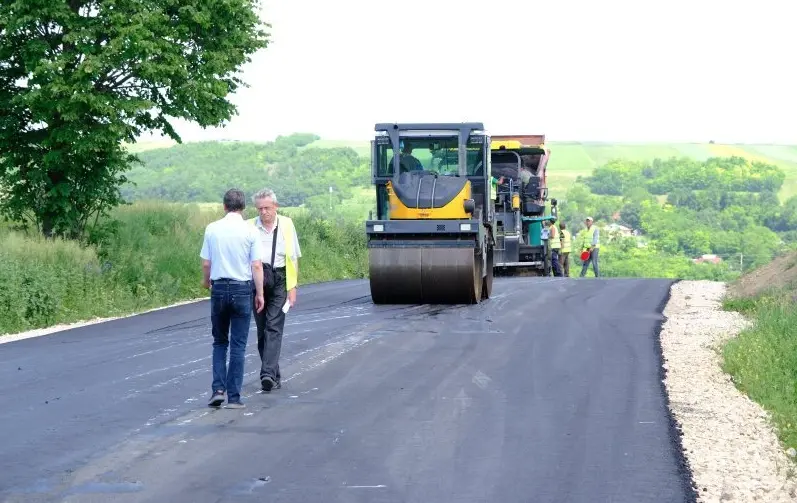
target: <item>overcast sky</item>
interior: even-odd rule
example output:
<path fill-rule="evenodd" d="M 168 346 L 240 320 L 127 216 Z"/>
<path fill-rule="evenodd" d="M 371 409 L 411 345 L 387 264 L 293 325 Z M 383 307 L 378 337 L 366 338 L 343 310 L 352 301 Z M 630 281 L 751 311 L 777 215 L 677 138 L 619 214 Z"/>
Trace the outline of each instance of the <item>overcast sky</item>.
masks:
<path fill-rule="evenodd" d="M 483 121 L 492 134 L 543 133 L 551 140 L 766 142 L 797 143 L 797 79 L 794 65 L 797 31 L 793 28 L 797 8 L 788 1 L 654 0 L 524 0 L 400 0 L 263 0 L 262 18 L 271 25 L 271 43 L 245 67 L 243 77 L 251 86 L 232 97 L 240 112 L 226 127 L 207 130 L 179 123 L 183 140 L 224 139 L 267 141 L 282 133 L 312 132 L 329 139 L 370 139 L 375 121 Z"/>

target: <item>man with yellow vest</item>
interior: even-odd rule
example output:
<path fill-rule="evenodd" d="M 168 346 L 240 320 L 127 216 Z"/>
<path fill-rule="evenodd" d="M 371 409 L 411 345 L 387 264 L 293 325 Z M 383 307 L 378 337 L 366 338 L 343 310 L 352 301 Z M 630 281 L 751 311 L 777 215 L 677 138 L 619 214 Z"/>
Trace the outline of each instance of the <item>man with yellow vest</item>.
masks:
<path fill-rule="evenodd" d="M 561 241 L 562 245 L 560 253 L 561 259 L 561 263 L 563 270 L 563 276 L 568 277 L 570 276 L 569 265 L 569 257 L 571 250 L 571 241 L 572 239 L 570 231 L 566 229 L 566 225 L 564 222 L 560 222 L 559 226 L 561 237 Z"/>
<path fill-rule="evenodd" d="M 281 377 L 279 365 L 283 332 L 286 314 L 296 303 L 296 289 L 298 281 L 298 260 L 301 256 L 298 238 L 293 222 L 289 217 L 277 214 L 278 203 L 275 193 L 269 189 L 263 189 L 252 197 L 259 216 L 247 221 L 256 227 L 264 255 L 262 259 L 263 269 L 265 301 L 265 309 L 255 315 L 257 330 L 258 349 L 261 360 L 260 380 L 263 391 L 269 392 L 274 388 L 281 389 Z"/>
<path fill-rule="evenodd" d="M 595 277 L 599 277 L 599 273 L 598 258 L 600 245 L 599 244 L 599 229 L 593 226 L 593 218 L 588 216 L 585 221 L 586 228 L 579 233 L 580 241 L 580 250 L 589 252 L 589 256 L 587 260 L 583 261 L 582 271 L 579 277 L 585 277 L 590 261 L 592 264 Z"/>
<path fill-rule="evenodd" d="M 555 223 L 551 222 L 549 228 L 549 245 L 551 253 L 551 262 L 553 275 L 561 278 L 562 274 L 559 261 L 559 254 L 562 246 L 559 233 Z"/>

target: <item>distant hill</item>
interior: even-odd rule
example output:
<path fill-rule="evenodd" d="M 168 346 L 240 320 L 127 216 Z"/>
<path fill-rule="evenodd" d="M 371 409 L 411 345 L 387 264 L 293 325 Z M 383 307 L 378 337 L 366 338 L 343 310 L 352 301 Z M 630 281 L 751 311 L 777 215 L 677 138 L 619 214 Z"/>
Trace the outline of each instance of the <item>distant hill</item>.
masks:
<path fill-rule="evenodd" d="M 122 188 L 122 194 L 129 201 L 154 199 L 166 201 L 203 203 L 218 202 L 229 187 L 238 187 L 249 195 L 264 187 L 275 189 L 281 206 L 294 206 L 311 203 L 328 209 L 344 200 L 359 196 L 356 187 L 367 187 L 370 172 L 368 160 L 349 148 L 325 148 L 307 147 L 319 137 L 308 134 L 295 134 L 279 138 L 272 142 L 197 142 L 171 146 L 155 143 L 142 143 L 129 147 L 130 152 L 136 152 L 143 164 L 134 166 L 126 175 L 131 182 Z"/>
<path fill-rule="evenodd" d="M 712 157 L 723 157 L 738 156 L 754 161 L 766 162 L 780 167 L 787 176 L 779 194 L 782 200 L 797 194 L 797 146 L 777 145 L 736 145 L 701 143 L 659 144 L 617 144 L 582 142 L 550 142 L 551 158 L 549 165 L 549 182 L 552 192 L 562 191 L 579 176 L 588 176 L 594 168 L 605 163 L 612 158 L 621 158 L 640 161 L 649 161 L 656 158 L 687 157 L 702 161 Z"/>
<path fill-rule="evenodd" d="M 594 168 L 614 158 L 644 161 L 649 161 L 656 158 L 687 157 L 702 161 L 710 157 L 738 156 L 777 165 L 786 173 L 786 179 L 779 195 L 782 200 L 797 194 L 797 145 L 754 145 L 698 143 L 643 143 L 559 142 L 552 141 L 547 144 L 552 152 L 549 168 L 549 185 L 554 198 L 558 193 L 561 198 L 578 176 L 589 176 Z M 193 169 L 188 165 L 196 162 L 195 151 L 203 151 L 203 157 L 207 156 L 209 147 L 216 143 L 220 151 L 248 149 L 248 161 L 262 162 L 263 155 L 251 155 L 251 150 L 269 149 L 270 143 L 220 142 L 187 143 L 181 146 L 171 146 L 166 142 L 146 142 L 132 146 L 131 150 L 143 153 L 159 150 L 158 155 L 143 155 L 144 161 L 157 163 L 156 173 L 151 171 L 145 176 L 150 187 L 161 182 L 160 177 L 176 171 L 185 175 Z M 320 139 L 314 136 L 312 141 L 295 143 L 295 156 L 307 149 L 332 149 L 340 155 L 349 149 L 367 161 L 370 155 L 369 141 Z M 357 179 L 362 180 L 366 167 L 351 158 L 350 165 L 356 165 Z M 131 179 L 140 178 L 144 171 L 139 168 L 131 174 Z M 238 170 L 230 162 L 224 169 L 237 174 Z M 237 156 L 233 155 L 226 158 L 231 162 Z M 159 191 L 148 190 L 151 196 Z M 127 195 L 133 195 L 137 191 L 131 190 Z M 216 173 L 215 177 L 223 177 L 222 173 Z M 170 160 L 164 163 L 165 157 Z M 270 175 L 278 175 L 272 171 Z"/>
<path fill-rule="evenodd" d="M 589 176 L 594 168 L 614 158 L 622 158 L 631 160 L 648 161 L 658 158 L 687 157 L 702 161 L 710 157 L 722 157 L 737 156 L 778 165 L 785 172 L 786 179 L 780 193 L 781 201 L 797 194 L 797 145 L 757 145 L 694 143 L 615 143 L 590 142 L 547 142 L 552 154 L 549 164 L 549 184 L 552 194 L 565 192 L 578 176 Z M 363 156 L 369 156 L 369 142 L 322 140 L 315 141 L 310 146 L 318 147 L 350 147 Z"/>

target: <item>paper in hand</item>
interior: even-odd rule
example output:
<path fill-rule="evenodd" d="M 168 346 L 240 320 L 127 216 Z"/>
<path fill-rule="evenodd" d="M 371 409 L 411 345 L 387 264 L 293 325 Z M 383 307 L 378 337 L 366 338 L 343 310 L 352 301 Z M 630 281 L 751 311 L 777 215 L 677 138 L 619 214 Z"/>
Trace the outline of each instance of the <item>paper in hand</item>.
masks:
<path fill-rule="evenodd" d="M 287 314 L 290 308 L 290 301 L 288 300 L 286 300 L 286 302 L 283 307 L 282 309 L 283 313 Z"/>

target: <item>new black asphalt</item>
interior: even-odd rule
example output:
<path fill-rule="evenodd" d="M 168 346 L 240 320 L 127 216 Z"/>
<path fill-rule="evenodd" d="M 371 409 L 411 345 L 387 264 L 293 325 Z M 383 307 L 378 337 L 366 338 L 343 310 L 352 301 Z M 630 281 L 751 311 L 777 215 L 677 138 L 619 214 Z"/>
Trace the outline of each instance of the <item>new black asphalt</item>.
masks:
<path fill-rule="evenodd" d="M 282 360 L 284 386 L 268 395 L 259 393 L 256 341 L 252 322 L 244 384 L 245 410 L 207 408 L 211 378 L 209 305 L 207 301 L 0 345 L 0 432 L 0 501 L 241 502 L 674 502 L 695 501 L 664 394 L 658 333 L 670 280 L 526 278 L 502 278 L 496 279 L 493 298 L 477 306 L 374 306 L 365 280 L 302 286 L 297 307 L 288 314 Z"/>

